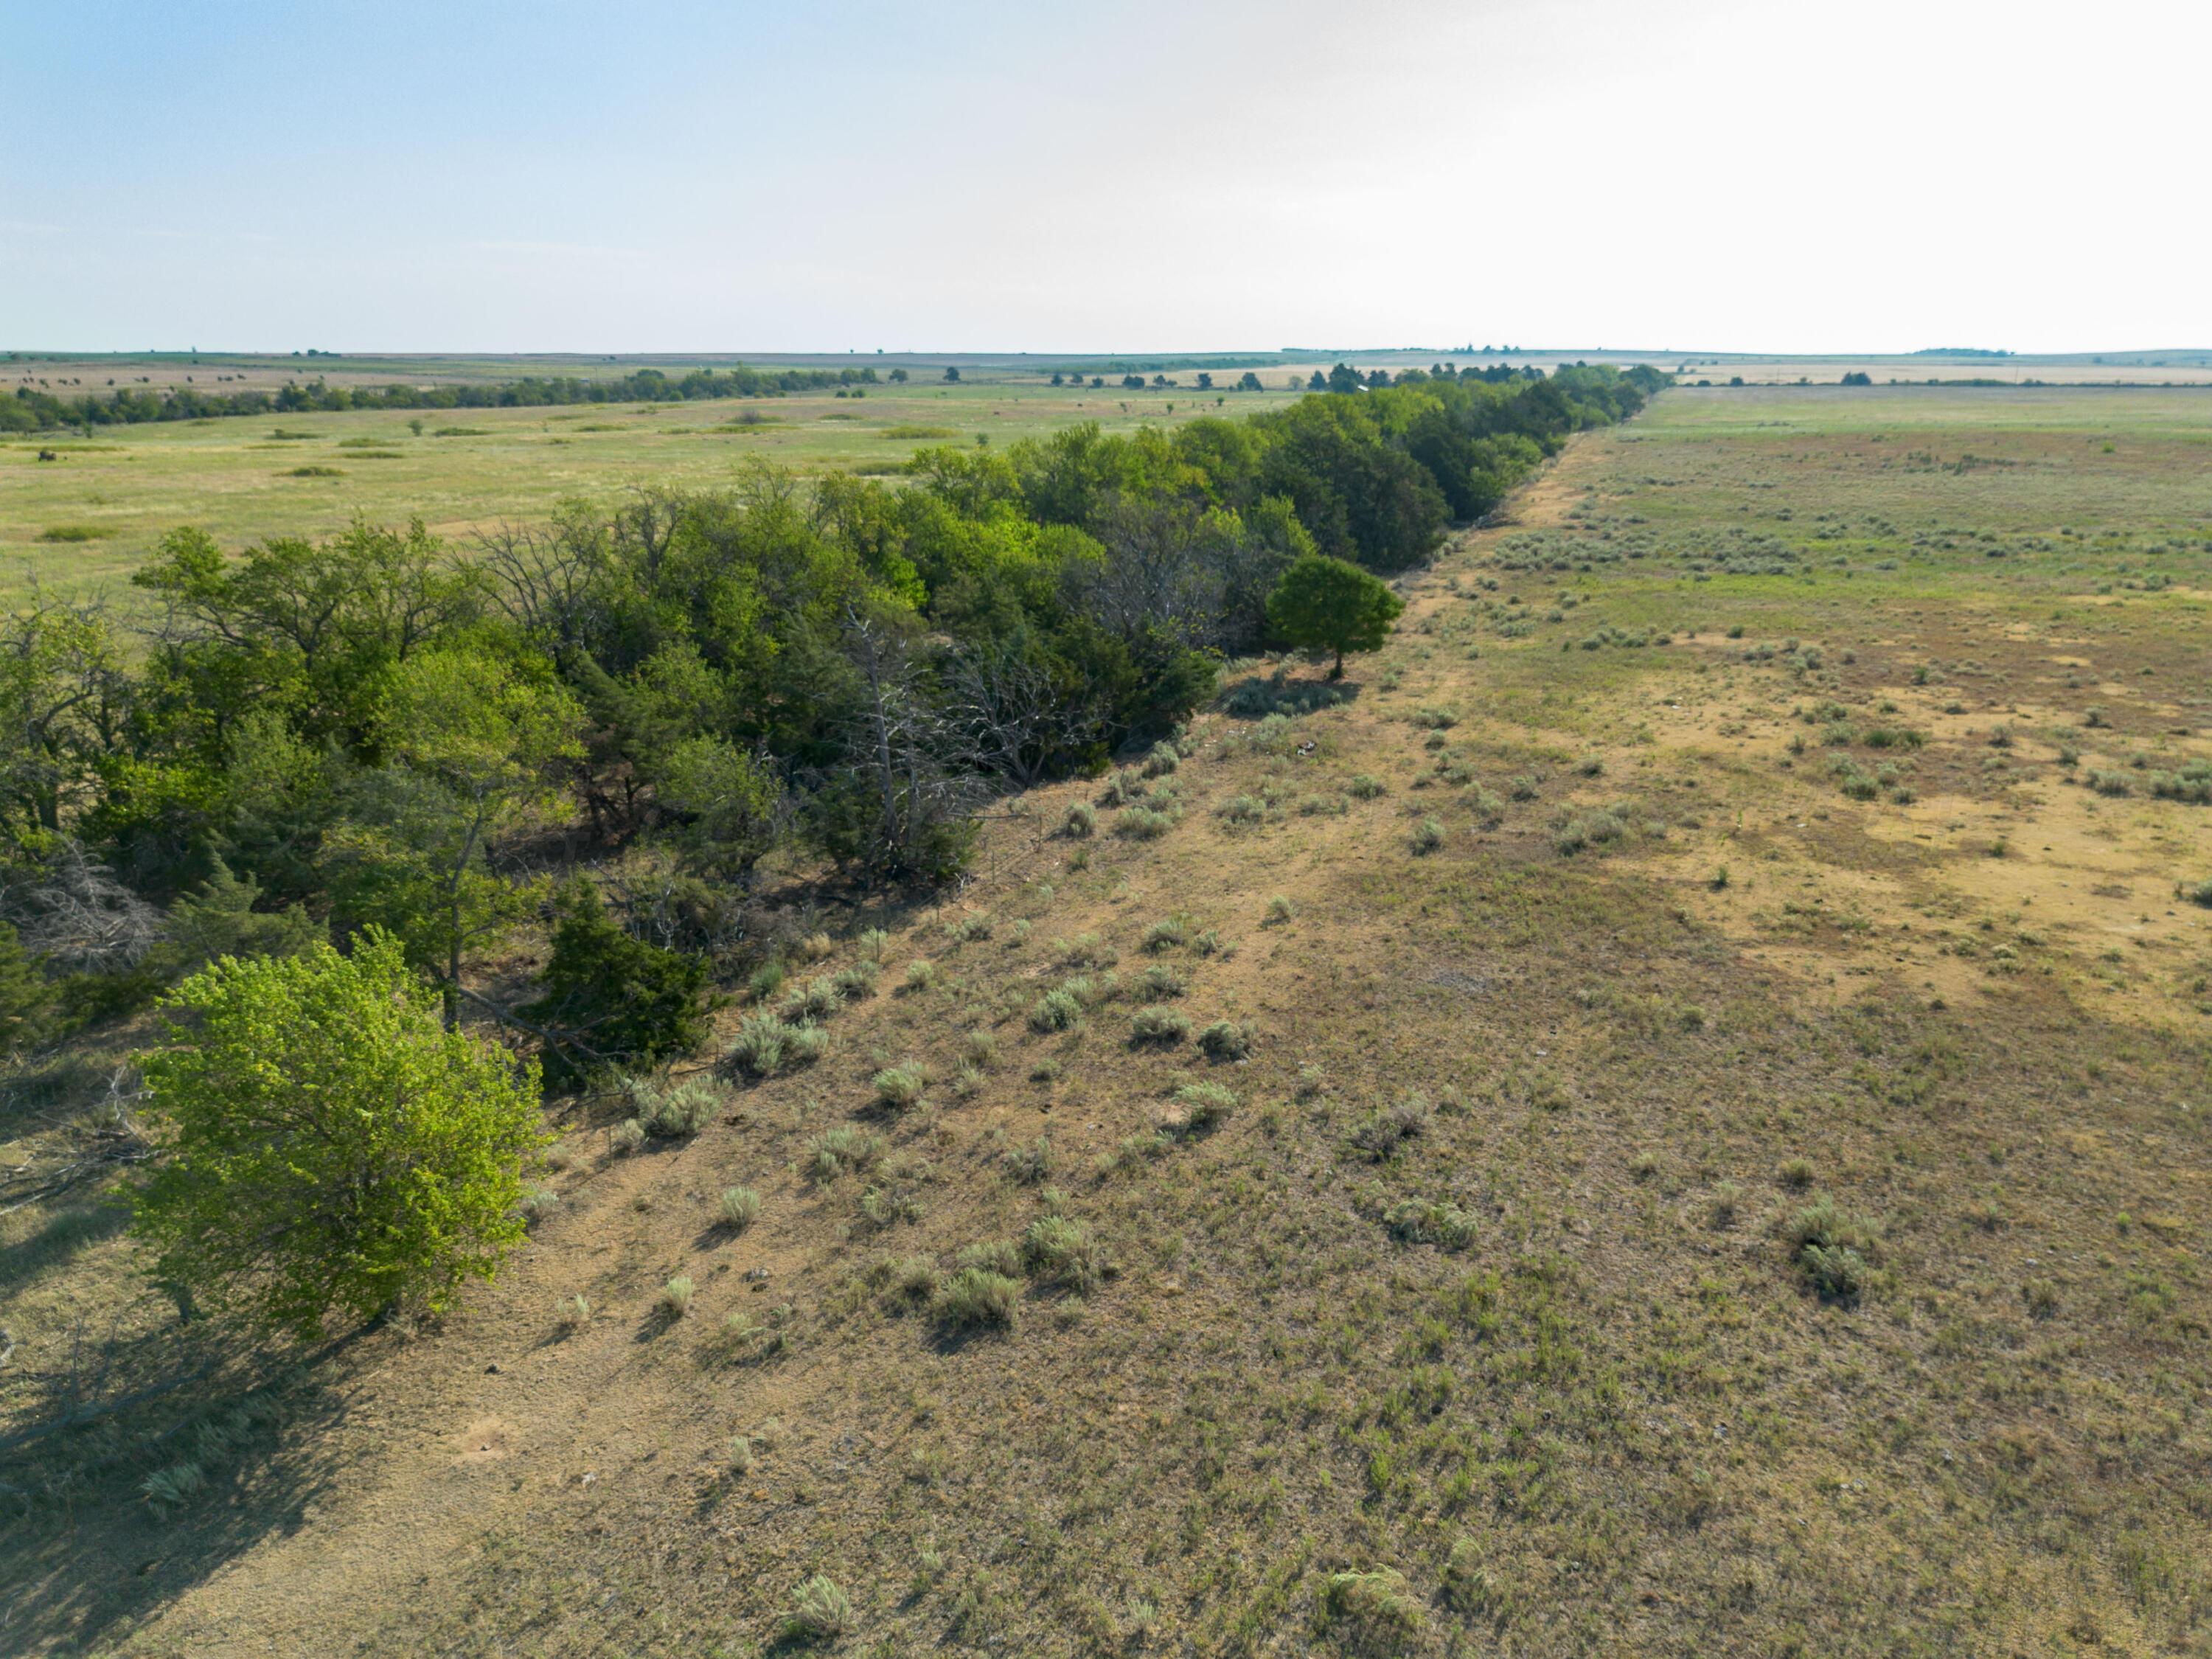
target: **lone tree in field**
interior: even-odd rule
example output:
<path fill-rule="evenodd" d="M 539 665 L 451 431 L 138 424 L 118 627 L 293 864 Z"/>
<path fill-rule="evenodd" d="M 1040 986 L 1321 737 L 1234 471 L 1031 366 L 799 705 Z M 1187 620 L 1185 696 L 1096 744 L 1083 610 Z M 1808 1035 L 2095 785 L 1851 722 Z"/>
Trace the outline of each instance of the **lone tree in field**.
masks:
<path fill-rule="evenodd" d="M 1331 678 L 1341 678 L 1345 653 L 1377 650 L 1387 639 L 1390 626 L 1403 610 L 1403 602 L 1386 583 L 1356 565 L 1314 552 L 1300 556 L 1286 568 L 1266 602 L 1267 621 L 1275 633 L 1297 649 L 1334 652 Z"/>
<path fill-rule="evenodd" d="M 404 1304 L 442 1310 L 468 1277 L 489 1278 L 521 1237 L 522 1164 L 539 1146 L 538 1070 L 442 1024 L 438 997 L 410 971 L 399 940 L 372 928 L 350 957 L 322 945 L 303 957 L 222 958 L 183 982 L 163 1004 L 172 1012 L 167 1044 L 138 1058 L 146 1082 L 146 1114 L 168 1156 L 135 1199 L 134 1230 L 157 1251 L 156 1276 L 185 1308 L 235 1314 L 263 1329 L 314 1339 L 332 1313 L 359 1322 Z"/>

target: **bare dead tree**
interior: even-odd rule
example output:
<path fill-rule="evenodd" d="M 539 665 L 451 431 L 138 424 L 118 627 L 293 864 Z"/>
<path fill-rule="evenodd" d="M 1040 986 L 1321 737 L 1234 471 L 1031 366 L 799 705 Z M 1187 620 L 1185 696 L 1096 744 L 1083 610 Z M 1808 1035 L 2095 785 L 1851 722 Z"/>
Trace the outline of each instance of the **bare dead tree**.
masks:
<path fill-rule="evenodd" d="M 605 526 L 580 508 L 557 514 L 550 529 L 541 532 L 503 523 L 477 538 L 479 561 L 489 577 L 492 600 L 527 635 L 558 657 L 585 644 L 597 609 L 596 589 L 610 564 Z"/>
<path fill-rule="evenodd" d="M 160 910 L 139 897 L 72 840 L 64 841 L 37 877 L 0 895 L 0 908 L 15 925 L 23 945 L 68 972 L 101 971 L 135 965 L 162 936 L 165 921 Z"/>
<path fill-rule="evenodd" d="M 1087 699 L 1067 696 L 1044 667 L 1012 642 L 986 643 L 949 649 L 943 661 L 943 711 L 962 759 L 975 769 L 997 775 L 1019 789 L 1032 787 L 1072 754 L 1098 739 L 1103 721 Z"/>
<path fill-rule="evenodd" d="M 848 605 L 845 619 L 847 653 L 859 676 L 862 696 L 848 738 L 845 775 L 867 793 L 874 822 L 857 850 L 860 861 L 878 876 L 893 878 L 935 873 L 943 862 L 937 851 L 988 793 L 981 779 L 949 763 L 960 745 L 957 734 L 923 685 L 920 655 L 913 645 L 881 622 Z"/>
<path fill-rule="evenodd" d="M 1198 526 L 1190 509 L 1177 503 L 1116 501 L 1106 511 L 1096 532 L 1106 556 L 1094 565 L 1072 562 L 1066 568 L 1073 605 L 1127 639 L 1155 629 L 1189 646 L 1212 643 L 1221 608 L 1221 577 L 1203 556 Z"/>

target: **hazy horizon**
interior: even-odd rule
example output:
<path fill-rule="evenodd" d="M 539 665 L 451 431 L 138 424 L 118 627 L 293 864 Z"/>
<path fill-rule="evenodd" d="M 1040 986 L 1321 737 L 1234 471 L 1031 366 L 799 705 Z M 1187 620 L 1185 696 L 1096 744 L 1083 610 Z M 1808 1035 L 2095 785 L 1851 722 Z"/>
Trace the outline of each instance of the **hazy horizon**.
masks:
<path fill-rule="evenodd" d="M 678 354 L 723 339 L 753 351 L 996 350 L 1048 355 L 1274 351 L 1282 340 L 1629 341 L 1618 352 L 1905 355 L 1953 340 L 2023 354 L 2193 349 L 2109 343 L 2202 337 L 2201 266 L 2212 232 L 2183 210 L 2201 144 L 2160 68 L 2202 59 L 2212 20 L 2180 6 L 2130 5 L 2098 15 L 1973 0 L 1783 9 L 1728 0 L 1385 3 L 1350 15 L 1314 3 L 1137 3 L 1098 12 L 961 4 L 921 13 L 860 0 L 793 12 L 678 3 L 613 11 L 577 4 L 44 7 L 0 0 L 0 48 L 19 72 L 1 115 L 1 330 L 15 349 Z M 2110 231 L 2125 224 L 2144 257 L 2116 262 Z"/>

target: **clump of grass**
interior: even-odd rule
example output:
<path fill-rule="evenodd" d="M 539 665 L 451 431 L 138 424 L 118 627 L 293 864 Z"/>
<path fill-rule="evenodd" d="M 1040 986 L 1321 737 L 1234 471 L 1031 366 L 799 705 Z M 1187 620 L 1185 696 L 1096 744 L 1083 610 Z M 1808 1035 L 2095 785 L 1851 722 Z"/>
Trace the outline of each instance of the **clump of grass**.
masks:
<path fill-rule="evenodd" d="M 1171 775 L 1177 772 L 1182 757 L 1175 744 L 1164 739 L 1156 743 L 1147 754 L 1142 767 L 1144 775 L 1148 778 Z"/>
<path fill-rule="evenodd" d="M 1045 1283 L 1060 1285 L 1084 1295 L 1094 1288 L 1107 1269 L 1103 1256 L 1089 1225 L 1065 1217 L 1049 1215 L 1038 1218 L 1027 1229 L 1021 1244 L 1021 1261 L 1030 1276 Z"/>
<path fill-rule="evenodd" d="M 1427 855 L 1444 846 L 1446 836 L 1444 826 L 1434 817 L 1425 817 L 1415 824 L 1410 837 L 1411 850 L 1417 855 Z"/>
<path fill-rule="evenodd" d="M 871 1082 L 877 1103 L 889 1111 L 902 1112 L 911 1109 L 921 1103 L 927 1085 L 927 1076 L 920 1066 L 909 1063 L 884 1069 L 875 1073 Z"/>
<path fill-rule="evenodd" d="M 1809 1160 L 1802 1157 L 1796 1157 L 1787 1160 L 1779 1166 L 1778 1176 L 1784 1185 L 1796 1190 L 1801 1190 L 1810 1186 L 1815 1177 L 1815 1169 Z"/>
<path fill-rule="evenodd" d="M 625 1120 L 610 1131 L 610 1146 L 617 1157 L 632 1154 L 642 1148 L 647 1139 L 644 1127 L 638 1119 L 633 1117 Z"/>
<path fill-rule="evenodd" d="M 345 476 L 342 469 L 325 465 L 307 465 L 289 470 L 283 476 L 307 478 L 320 478 L 340 477 Z"/>
<path fill-rule="evenodd" d="M 559 1204 L 561 1199 L 556 1192 L 543 1187 L 532 1187 L 522 1196 L 518 1207 L 526 1226 L 534 1226 L 545 1218 Z"/>
<path fill-rule="evenodd" d="M 834 1642 L 842 1636 L 850 1626 L 852 1613 L 849 1598 L 830 1578 L 817 1573 L 793 1590 L 793 1609 L 782 1624 L 781 1635 L 784 1642 L 801 1645 Z"/>
<path fill-rule="evenodd" d="M 1571 817 L 1554 832 L 1554 848 L 1564 856 L 1571 856 L 1589 848 L 1607 845 L 1620 839 L 1626 833 L 1626 826 L 1618 816 L 1610 811 L 1601 809 Z"/>
<path fill-rule="evenodd" d="M 793 1066 L 810 1065 L 818 1060 L 827 1050 L 830 1036 L 825 1028 L 813 1024 L 805 1024 L 789 1029 L 785 1040 L 785 1058 Z"/>
<path fill-rule="evenodd" d="M 1207 1026 L 1198 1035 L 1197 1044 L 1207 1058 L 1218 1062 L 1238 1061 L 1249 1057 L 1254 1047 L 1252 1032 L 1249 1025 L 1221 1020 Z"/>
<path fill-rule="evenodd" d="M 112 529 L 76 523 L 46 527 L 40 533 L 39 539 L 46 544 L 79 544 L 107 538 L 112 534 Z"/>
<path fill-rule="evenodd" d="M 977 1030 L 968 1033 L 963 1042 L 963 1056 L 967 1063 L 981 1069 L 994 1068 L 1000 1061 L 1000 1047 L 996 1035 L 989 1030 Z"/>
<path fill-rule="evenodd" d="M 580 1293 L 562 1299 L 556 1304 L 556 1324 L 563 1330 L 574 1330 L 589 1322 L 592 1313 L 592 1305 L 586 1295 Z"/>
<path fill-rule="evenodd" d="M 1177 1009 L 1156 1006 L 1142 1008 L 1132 1018 L 1132 1042 L 1136 1044 L 1176 1045 L 1188 1039 L 1192 1027 L 1190 1019 Z"/>
<path fill-rule="evenodd" d="M 635 1120 L 651 1138 L 670 1139 L 688 1138 L 702 1129 L 723 1103 L 722 1093 L 709 1083 L 697 1078 L 671 1087 L 648 1079 L 626 1078 L 623 1085 L 633 1107 Z"/>
<path fill-rule="evenodd" d="M 1370 774 L 1361 773 L 1354 775 L 1346 787 L 1346 793 L 1358 799 L 1370 799 L 1379 798 L 1386 793 L 1386 787 L 1382 781 Z"/>
<path fill-rule="evenodd" d="M 1711 1224 L 1717 1230 L 1724 1231 L 1733 1225 L 1740 1214 L 1743 1199 L 1742 1188 L 1734 1182 L 1723 1181 L 1714 1188 L 1709 1209 Z"/>
<path fill-rule="evenodd" d="M 690 1276 L 679 1274 L 670 1279 L 662 1288 L 657 1304 L 658 1311 L 669 1319 L 681 1318 L 688 1313 L 695 1294 L 695 1283 Z"/>
<path fill-rule="evenodd" d="M 2212 908 L 2212 878 L 2191 884 L 2185 883 L 2178 890 L 2179 894 L 2189 902 L 2203 907 Z"/>
<path fill-rule="evenodd" d="M 1350 1133 L 1352 1145 L 1374 1162 L 1382 1163 L 1395 1156 L 1407 1141 L 1419 1138 L 1427 1131 L 1429 1114 L 1425 1103 L 1416 1098 L 1401 1101 L 1389 1108 L 1375 1111 Z"/>
<path fill-rule="evenodd" d="M 909 993 L 920 993 L 928 991 L 936 982 L 937 970 L 934 962 L 926 958 L 915 958 L 908 963 L 904 970 L 902 983 L 904 990 Z"/>
<path fill-rule="evenodd" d="M 1473 1245 L 1477 1232 L 1474 1216 L 1448 1202 L 1407 1200 L 1394 1206 L 1386 1215 L 1386 1225 L 1393 1237 L 1407 1243 L 1436 1245 L 1447 1251 L 1462 1250 Z"/>
<path fill-rule="evenodd" d="M 1277 894 L 1269 899 L 1265 919 L 1266 925 L 1277 926 L 1286 924 L 1296 917 L 1297 911 L 1295 903 L 1285 896 Z"/>
<path fill-rule="evenodd" d="M 1018 1322 L 1022 1284 L 1010 1273 L 980 1266 L 962 1266 L 939 1285 L 931 1300 L 932 1314 L 939 1324 L 954 1330 L 988 1328 L 1011 1329 Z"/>
<path fill-rule="evenodd" d="M 1868 1286 L 1876 1235 L 1871 1224 L 1863 1218 L 1839 1210 L 1832 1199 L 1824 1196 L 1797 1213 L 1786 1232 L 1794 1262 L 1804 1281 L 1824 1300 L 1847 1304 L 1856 1302 Z"/>
<path fill-rule="evenodd" d="M 1062 836 L 1070 839 L 1085 839 L 1096 833 L 1097 814 L 1095 808 L 1087 803 L 1077 802 L 1068 807 L 1060 826 Z"/>
<path fill-rule="evenodd" d="M 724 1189 L 717 1204 L 720 1224 L 735 1232 L 744 1232 L 757 1221 L 762 1209 L 762 1201 L 757 1193 L 750 1188 L 738 1186 Z"/>
<path fill-rule="evenodd" d="M 878 1270 L 885 1299 L 895 1308 L 912 1308 L 927 1304 L 936 1294 L 940 1277 L 934 1263 L 926 1256 L 912 1255 L 882 1263 Z"/>
<path fill-rule="evenodd" d="M 831 1181 L 845 1171 L 864 1169 L 881 1154 L 884 1144 L 879 1137 L 848 1125 L 829 1129 L 815 1141 L 808 1170 L 817 1181 Z"/>
<path fill-rule="evenodd" d="M 945 936 L 949 943 L 956 945 L 970 942 L 987 940 L 991 937 L 994 924 L 988 914 L 979 914 L 957 919 L 947 924 L 945 929 Z"/>
<path fill-rule="evenodd" d="M 1410 1591 L 1404 1575 L 1394 1569 L 1384 1568 L 1369 1571 L 1339 1571 L 1329 1574 L 1322 1593 L 1321 1611 L 1328 1625 L 1349 1626 L 1373 1647 L 1393 1651 L 1425 1632 L 1426 1612 Z"/>
<path fill-rule="evenodd" d="M 1267 815 L 1266 804 L 1255 795 L 1239 793 L 1217 810 L 1217 815 L 1232 827 L 1250 827 L 1265 822 Z"/>

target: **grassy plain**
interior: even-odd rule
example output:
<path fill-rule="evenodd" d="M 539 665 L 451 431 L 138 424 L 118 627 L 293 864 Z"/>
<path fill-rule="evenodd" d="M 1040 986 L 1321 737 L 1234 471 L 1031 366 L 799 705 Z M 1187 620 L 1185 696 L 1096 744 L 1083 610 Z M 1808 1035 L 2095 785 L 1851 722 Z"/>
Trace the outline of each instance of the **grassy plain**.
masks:
<path fill-rule="evenodd" d="M 2211 912 L 2212 809 L 2185 782 L 2212 747 L 2212 409 L 2193 392 L 1671 391 L 1632 425 L 1580 438 L 1489 526 L 1412 580 L 1400 632 L 1327 708 L 1269 722 L 1253 711 L 1321 684 L 1306 667 L 1196 721 L 1184 754 L 1080 837 L 1060 827 L 1097 781 L 1041 789 L 994 819 L 976 879 L 932 907 L 830 917 L 822 972 L 879 954 L 877 988 L 836 1014 L 822 1060 L 731 1092 L 696 1139 L 623 1156 L 607 1102 L 568 1107 L 547 1215 L 513 1271 L 437 1331 L 372 1333 L 261 1383 L 8 1455 L 4 1644 L 19 1652 L 658 1655 L 838 1653 L 2212 1654 Z M 3 1432 L 42 1420 L 96 1353 L 139 1354 L 177 1340 L 164 1305 L 126 1294 L 127 1246 L 82 1198 L 9 1217 L 0 1315 L 18 1343 Z M 941 1288 L 978 1246 L 1015 1280 L 1013 1325 L 960 1326 Z M 1249 1031 L 1249 1054 L 1132 1036 L 1141 1008 Z M 11 1162 L 96 1088 L 10 1097 Z M 821 1573 L 850 1601 L 841 1630 L 786 1628 L 799 1585 Z M 718 1193 L 743 1183 L 763 1202 L 743 1231 L 715 1224 Z M 888 1102 L 875 1073 L 911 1063 L 928 1079 L 918 1105 Z M 625 431 L 640 459 L 730 441 Z M 185 1462 L 201 1484 L 175 1501 L 143 1483 Z M 1038 1007 L 1060 988 L 1083 1012 L 1061 1030 Z"/>
<path fill-rule="evenodd" d="M 747 464 L 762 459 L 807 474 L 832 470 L 889 473 L 924 444 L 1007 441 L 1090 419 L 1114 430 L 1282 404 L 1292 392 L 1197 394 L 1185 386 L 1147 393 L 1051 388 L 1046 382 L 877 386 L 858 398 L 825 392 L 773 398 L 396 413 L 341 412 L 150 424 L 0 441 L 0 591 L 20 591 L 30 580 L 70 593 L 124 581 L 166 532 L 183 523 L 201 526 L 231 547 L 278 535 L 326 536 L 359 516 L 388 524 L 421 516 L 434 532 L 461 542 L 503 521 L 539 521 L 568 498 L 605 503 L 645 484 L 704 488 L 731 484 Z"/>

